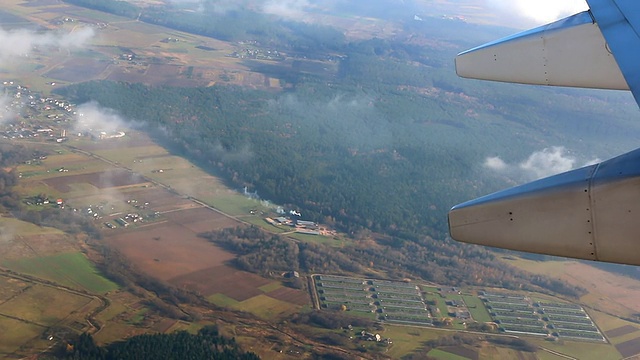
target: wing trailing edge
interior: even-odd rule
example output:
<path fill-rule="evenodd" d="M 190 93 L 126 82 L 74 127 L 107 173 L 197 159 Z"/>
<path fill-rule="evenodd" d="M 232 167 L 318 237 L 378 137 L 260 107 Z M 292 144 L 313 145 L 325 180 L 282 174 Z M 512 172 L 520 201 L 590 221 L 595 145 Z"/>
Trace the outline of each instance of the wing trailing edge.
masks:
<path fill-rule="evenodd" d="M 456 58 L 456 71 L 460 77 L 528 84 L 558 86 L 627 90 L 629 87 L 597 24 L 588 10 L 562 20 L 489 43 L 461 53 Z"/>

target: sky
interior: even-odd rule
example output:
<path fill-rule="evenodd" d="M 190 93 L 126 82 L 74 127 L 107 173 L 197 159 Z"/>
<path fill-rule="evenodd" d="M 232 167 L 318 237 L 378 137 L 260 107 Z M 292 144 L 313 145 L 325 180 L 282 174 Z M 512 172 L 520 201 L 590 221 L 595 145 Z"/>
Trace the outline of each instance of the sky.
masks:
<path fill-rule="evenodd" d="M 520 18 L 518 24 L 523 28 L 536 25 L 542 25 L 574 14 L 589 9 L 585 0 L 482 0 L 484 6 L 490 9 L 497 11 L 503 16 L 516 16 Z"/>

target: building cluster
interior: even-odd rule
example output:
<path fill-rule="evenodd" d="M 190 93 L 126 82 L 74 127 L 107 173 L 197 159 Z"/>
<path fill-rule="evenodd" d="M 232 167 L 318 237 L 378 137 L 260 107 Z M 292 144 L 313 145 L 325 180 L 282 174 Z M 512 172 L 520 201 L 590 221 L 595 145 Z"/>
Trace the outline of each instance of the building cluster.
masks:
<path fill-rule="evenodd" d="M 317 275 L 315 280 L 318 297 L 325 308 L 338 308 L 352 311 L 376 313 L 379 320 L 391 323 L 414 325 L 432 325 L 432 320 L 419 288 L 414 284 L 402 282 L 379 280 L 370 280 L 328 275 Z"/>
<path fill-rule="evenodd" d="M 268 217 L 264 220 L 272 225 L 277 226 L 285 226 L 289 227 L 294 228 L 295 232 L 312 235 L 321 235 L 320 227 L 317 223 L 310 221 L 300 220 L 295 217 L 292 218 L 288 217 L 281 216 L 274 219 Z"/>
<path fill-rule="evenodd" d="M 277 50 L 267 50 L 252 48 L 246 48 L 236 51 L 226 56 L 242 59 L 265 60 L 276 61 L 281 61 L 285 60 L 285 56 Z"/>
<path fill-rule="evenodd" d="M 557 339 L 574 339 L 596 341 L 605 341 L 605 339 L 588 315 L 580 305 L 575 304 L 552 302 L 534 302 L 530 299 L 516 294 L 481 292 L 480 296 L 494 321 L 499 325 L 499 329 L 507 333 L 547 336 Z"/>
<path fill-rule="evenodd" d="M 418 286 L 410 282 L 393 281 L 324 275 L 314 275 L 315 288 L 320 307 L 324 308 L 373 314 L 377 320 L 386 323 L 417 326 L 452 325 L 457 318 L 464 327 L 474 321 L 472 311 L 487 310 L 493 321 L 485 323 L 491 330 L 517 335 L 547 336 L 550 340 L 567 339 L 593 341 L 606 341 L 602 334 L 582 307 L 577 304 L 543 301 L 536 301 L 518 294 L 482 291 L 477 293 L 482 305 L 467 306 L 467 298 L 474 295 L 464 294 L 456 287 L 437 287 L 437 294 L 443 299 L 446 306 L 438 305 L 438 300 L 431 297 Z M 375 334 L 366 334 L 367 339 L 375 339 Z M 448 314 L 443 314 L 445 308 Z"/>
<path fill-rule="evenodd" d="M 3 81 L 4 94 L 0 100 L 0 105 L 4 108 L 0 109 L 0 136 L 7 139 L 36 138 L 45 138 L 61 142 L 66 138 L 66 130 L 60 129 L 60 124 L 68 122 L 76 115 L 75 105 L 63 100 L 50 97 L 43 97 L 38 93 L 32 91 L 28 88 L 11 81 Z"/>

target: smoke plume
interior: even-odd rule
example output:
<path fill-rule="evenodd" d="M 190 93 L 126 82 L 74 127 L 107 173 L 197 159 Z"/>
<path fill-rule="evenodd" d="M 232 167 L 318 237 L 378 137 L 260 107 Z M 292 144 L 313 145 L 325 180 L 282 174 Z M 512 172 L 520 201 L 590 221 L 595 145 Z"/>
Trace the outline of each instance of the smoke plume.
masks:
<path fill-rule="evenodd" d="M 142 127 L 142 124 L 138 122 L 126 120 L 123 118 L 112 109 L 102 107 L 97 103 L 94 101 L 77 106 L 76 123 L 74 129 L 80 132 L 90 132 L 103 131 L 109 133 L 126 128 L 138 128 Z"/>

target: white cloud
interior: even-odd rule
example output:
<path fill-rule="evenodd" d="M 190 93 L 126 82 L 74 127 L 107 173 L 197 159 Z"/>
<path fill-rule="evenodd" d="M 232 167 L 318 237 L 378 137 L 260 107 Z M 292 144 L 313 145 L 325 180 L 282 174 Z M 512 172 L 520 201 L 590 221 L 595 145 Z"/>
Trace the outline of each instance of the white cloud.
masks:
<path fill-rule="evenodd" d="M 508 177 L 517 182 L 534 180 L 550 176 L 571 170 L 582 166 L 593 165 L 602 161 L 597 158 L 586 161 L 582 161 L 570 154 L 563 146 L 556 146 L 534 152 L 525 160 L 516 164 L 508 164 L 499 157 L 487 157 L 482 166 L 497 173 Z"/>
<path fill-rule="evenodd" d="M 117 112 L 112 109 L 102 107 L 97 103 L 93 101 L 78 106 L 76 110 L 76 123 L 74 129 L 81 132 L 99 132 L 103 131 L 107 133 L 111 133 L 128 128 L 138 128 L 142 127 L 142 123 L 126 120 L 120 116 Z"/>
<path fill-rule="evenodd" d="M 263 11 L 266 13 L 273 14 L 284 18 L 293 19 L 298 19 L 304 15 L 306 10 L 308 10 L 310 6 L 309 0 L 267 0 L 263 7 Z"/>
<path fill-rule="evenodd" d="M 0 28 L 0 44 L 3 44 L 0 48 L 0 65 L 21 56 L 26 56 L 30 55 L 34 48 L 51 48 L 72 49 L 84 46 L 95 34 L 93 28 L 80 28 L 70 33 L 64 34 L 53 32 L 47 32 L 41 33 L 26 29 L 6 30 Z"/>
<path fill-rule="evenodd" d="M 485 160 L 484 167 L 485 167 L 492 170 L 503 170 L 507 168 L 508 166 L 501 158 L 497 157 L 489 157 Z"/>
<path fill-rule="evenodd" d="M 530 174 L 535 178 L 541 178 L 568 171 L 574 168 L 576 161 L 575 157 L 568 155 L 564 147 L 551 147 L 531 154 L 527 160 L 519 164 L 520 169 Z"/>
<path fill-rule="evenodd" d="M 500 12 L 502 16 L 509 17 L 517 17 L 529 22 L 528 24 L 521 24 L 525 27 L 535 25 L 541 25 L 588 9 L 588 6 L 584 0 L 511 0 L 507 1 L 503 0 L 486 0 L 489 7 L 496 11 Z"/>
<path fill-rule="evenodd" d="M 0 125 L 7 123 L 14 119 L 18 112 L 13 106 L 11 97 L 5 94 L 0 95 Z"/>

